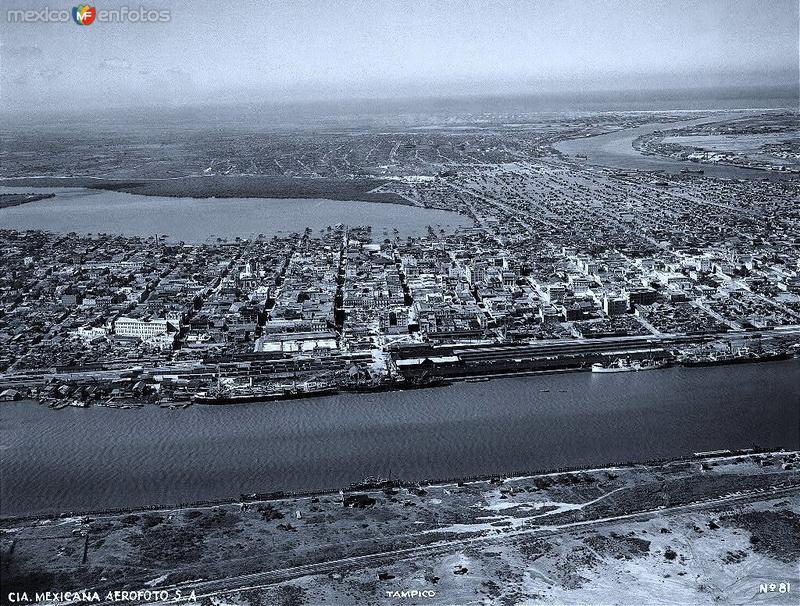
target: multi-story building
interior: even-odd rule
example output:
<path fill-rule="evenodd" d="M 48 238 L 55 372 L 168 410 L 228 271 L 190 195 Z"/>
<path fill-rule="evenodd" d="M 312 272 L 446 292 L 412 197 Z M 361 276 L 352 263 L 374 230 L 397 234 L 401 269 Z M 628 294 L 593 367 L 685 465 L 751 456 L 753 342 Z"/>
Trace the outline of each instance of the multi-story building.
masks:
<path fill-rule="evenodd" d="M 114 331 L 117 336 L 144 339 L 169 332 L 169 322 L 165 319 L 154 319 L 148 320 L 126 317 L 120 317 L 114 323 Z"/>
<path fill-rule="evenodd" d="M 624 315 L 628 309 L 628 303 L 626 298 L 620 297 L 612 297 L 606 296 L 603 300 L 603 311 L 609 316 L 615 316 Z"/>

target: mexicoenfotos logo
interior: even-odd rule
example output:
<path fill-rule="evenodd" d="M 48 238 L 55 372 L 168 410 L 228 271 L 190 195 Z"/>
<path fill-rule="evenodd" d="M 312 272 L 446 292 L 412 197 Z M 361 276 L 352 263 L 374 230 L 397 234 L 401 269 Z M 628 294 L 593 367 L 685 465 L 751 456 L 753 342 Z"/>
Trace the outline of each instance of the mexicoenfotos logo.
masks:
<path fill-rule="evenodd" d="M 163 23 L 171 21 L 171 11 L 160 9 L 147 8 L 142 6 L 134 7 L 124 5 L 114 9 L 98 9 L 88 4 L 79 4 L 70 11 L 58 8 L 47 7 L 35 10 L 14 9 L 6 11 L 6 23 L 65 23 L 71 21 L 79 25 L 87 26 L 95 22 L 102 23 Z"/>
<path fill-rule="evenodd" d="M 73 7 L 72 12 L 73 19 L 77 24 L 87 26 L 91 24 L 94 20 L 96 15 L 96 9 L 86 4 Z"/>

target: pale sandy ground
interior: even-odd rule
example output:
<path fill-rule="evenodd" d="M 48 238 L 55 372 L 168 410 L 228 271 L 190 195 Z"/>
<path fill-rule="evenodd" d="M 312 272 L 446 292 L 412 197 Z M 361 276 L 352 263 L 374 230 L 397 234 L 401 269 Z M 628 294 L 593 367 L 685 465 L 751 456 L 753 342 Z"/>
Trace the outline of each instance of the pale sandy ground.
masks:
<path fill-rule="evenodd" d="M 541 557 L 525 548 L 526 541 L 511 540 L 415 561 L 403 561 L 376 569 L 352 570 L 343 574 L 307 577 L 271 589 L 218 602 L 230 604 L 439 604 L 547 604 L 644 605 L 759 604 L 790 605 L 800 603 L 800 578 L 797 561 L 784 561 L 753 549 L 748 530 L 724 525 L 717 529 L 709 529 L 709 522 L 719 519 L 721 512 L 697 511 L 657 520 L 606 525 L 596 531 L 569 531 L 550 539 L 526 542 L 551 546 Z M 614 534 L 651 541 L 645 554 L 623 549 L 618 553 L 591 545 L 596 537 L 610 537 Z M 737 506 L 729 511 L 781 510 L 800 514 L 800 498 L 770 500 L 746 506 Z M 436 596 L 416 599 L 387 596 L 386 591 L 435 590 Z M 792 593 L 758 593 L 761 583 L 791 583 Z M 385 581 L 378 580 L 378 572 L 389 572 L 396 577 Z M 670 562 L 664 555 L 668 548 L 679 554 Z M 465 568 L 466 574 L 455 574 Z"/>

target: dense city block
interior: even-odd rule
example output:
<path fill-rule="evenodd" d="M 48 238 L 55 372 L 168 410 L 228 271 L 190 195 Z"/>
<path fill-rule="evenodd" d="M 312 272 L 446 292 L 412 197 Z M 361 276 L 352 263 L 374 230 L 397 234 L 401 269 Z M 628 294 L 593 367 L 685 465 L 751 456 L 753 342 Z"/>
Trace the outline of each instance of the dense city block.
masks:
<path fill-rule="evenodd" d="M 702 365 L 783 359 L 796 353 L 800 321 L 800 187 L 796 178 L 742 179 L 705 176 L 702 171 L 664 172 L 634 171 L 588 165 L 582 156 L 563 154 L 553 146 L 559 139 L 608 132 L 643 123 L 641 115 L 610 114 L 575 120 L 492 128 L 471 121 L 468 128 L 375 132 L 288 140 L 288 134 L 267 138 L 278 158 L 272 164 L 329 165 L 337 178 L 384 177 L 372 192 L 389 194 L 408 204 L 458 213 L 472 224 L 458 229 L 431 226 L 416 236 L 358 225 L 358 220 L 297 233 L 185 243 L 164 234 L 128 237 L 106 234 L 2 230 L 0 361 L 4 399 L 35 397 L 53 407 L 90 405 L 136 406 L 155 401 L 165 406 L 297 398 L 335 392 L 425 387 L 457 379 L 478 380 L 491 375 L 673 364 Z M 713 132 L 781 130 L 785 114 L 766 114 L 759 119 L 719 121 Z M 208 173 L 225 174 L 218 162 L 208 162 Z"/>

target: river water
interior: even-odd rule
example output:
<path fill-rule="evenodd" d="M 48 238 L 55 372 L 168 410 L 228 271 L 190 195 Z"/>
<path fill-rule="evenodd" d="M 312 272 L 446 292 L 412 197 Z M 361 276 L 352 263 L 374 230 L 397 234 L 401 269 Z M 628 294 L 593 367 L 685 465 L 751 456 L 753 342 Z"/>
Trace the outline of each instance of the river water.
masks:
<path fill-rule="evenodd" d="M 358 201 L 341 201 L 317 199 L 265 199 L 257 198 L 205 199 L 146 196 L 111 191 L 74 188 L 37 188 L 0 186 L 0 193 L 56 193 L 56 197 L 0 210 L 0 228 L 17 229 L 38 229 L 55 232 L 96 233 L 114 233 L 137 236 L 168 235 L 174 241 L 199 242 L 218 238 L 250 237 L 262 233 L 269 236 L 303 231 L 307 227 L 318 230 L 341 223 L 357 226 L 372 226 L 374 238 L 391 237 L 396 227 L 401 237 L 424 234 L 429 226 L 451 230 L 459 226 L 471 226 L 473 222 L 457 213 L 411 206 Z"/>
<path fill-rule="evenodd" d="M 604 134 L 559 142 L 555 146 L 561 153 L 569 155 L 585 155 L 587 164 L 627 170 L 663 171 L 669 173 L 676 173 L 684 169 L 696 170 L 701 169 L 708 176 L 733 179 L 759 179 L 766 178 L 771 180 L 791 178 L 797 179 L 798 175 L 718 164 L 700 163 L 679 160 L 664 156 L 642 154 L 633 147 L 633 141 L 638 137 L 660 130 L 672 130 L 720 121 L 745 114 L 733 114 L 723 114 L 677 122 L 663 123 L 651 123 L 639 127 L 624 129 Z"/>
<path fill-rule="evenodd" d="M 713 449 L 764 446 L 800 447 L 800 360 L 711 368 L 676 368 L 640 373 L 603 374 L 579 373 L 500 379 L 482 383 L 458 383 L 447 387 L 380 394 L 352 394 L 277 403 L 224 406 L 194 406 L 181 411 L 152 407 L 134 410 L 100 408 L 51 410 L 30 402 L 0 403 L 0 446 L 2 454 L 2 493 L 0 507 L 4 515 L 91 509 L 230 497 L 254 491 L 337 488 L 371 475 L 411 479 L 440 478 L 497 473 L 685 455 Z"/>

